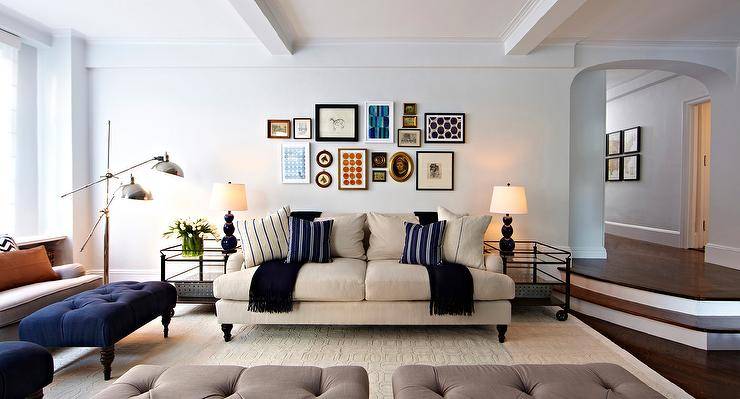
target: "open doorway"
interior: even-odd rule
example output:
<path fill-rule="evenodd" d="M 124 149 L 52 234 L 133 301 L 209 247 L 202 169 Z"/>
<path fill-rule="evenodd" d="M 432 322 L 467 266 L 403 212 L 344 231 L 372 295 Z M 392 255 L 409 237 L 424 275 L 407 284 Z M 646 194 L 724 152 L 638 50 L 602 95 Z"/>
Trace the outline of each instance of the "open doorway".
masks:
<path fill-rule="evenodd" d="M 704 99 L 690 104 L 690 140 L 691 144 L 690 161 L 691 168 L 690 201 L 689 230 L 687 247 L 703 250 L 708 241 L 709 221 L 710 161 L 711 126 L 711 101 Z"/>

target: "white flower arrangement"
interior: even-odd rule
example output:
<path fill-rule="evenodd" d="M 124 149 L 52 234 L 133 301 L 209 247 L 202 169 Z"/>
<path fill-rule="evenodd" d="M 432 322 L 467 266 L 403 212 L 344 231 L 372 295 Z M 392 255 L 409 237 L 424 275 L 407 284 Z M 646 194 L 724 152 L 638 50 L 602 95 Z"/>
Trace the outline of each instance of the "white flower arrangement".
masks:
<path fill-rule="evenodd" d="M 163 237 L 168 238 L 173 237 L 182 238 L 186 237 L 191 238 L 195 237 L 204 238 L 209 235 L 219 239 L 219 234 L 217 228 L 211 224 L 204 218 L 193 219 L 191 218 L 183 218 L 181 219 L 176 219 L 163 234 Z"/>

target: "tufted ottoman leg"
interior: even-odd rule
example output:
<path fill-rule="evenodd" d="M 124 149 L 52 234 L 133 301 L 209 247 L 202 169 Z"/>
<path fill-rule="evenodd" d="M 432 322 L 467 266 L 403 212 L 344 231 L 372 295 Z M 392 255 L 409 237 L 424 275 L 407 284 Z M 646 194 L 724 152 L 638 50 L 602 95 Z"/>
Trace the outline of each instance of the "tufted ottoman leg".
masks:
<path fill-rule="evenodd" d="M 168 338 L 169 326 L 171 319 L 174 314 L 174 308 L 166 310 L 162 315 L 161 318 L 163 329 L 164 338 Z"/>
<path fill-rule="evenodd" d="M 498 333 L 498 339 L 500 343 L 504 343 L 505 341 L 505 335 L 507 331 L 508 327 L 508 325 L 498 325 L 496 326 Z"/>
<path fill-rule="evenodd" d="M 113 345 L 101 348 L 100 357 L 100 361 L 103 366 L 104 376 L 104 380 L 110 380 L 111 376 L 111 366 L 115 356 L 115 351 Z"/>
<path fill-rule="evenodd" d="M 231 333 L 233 326 L 233 324 L 221 324 L 221 328 L 223 333 L 223 335 L 225 342 L 230 342 L 232 338 Z"/>

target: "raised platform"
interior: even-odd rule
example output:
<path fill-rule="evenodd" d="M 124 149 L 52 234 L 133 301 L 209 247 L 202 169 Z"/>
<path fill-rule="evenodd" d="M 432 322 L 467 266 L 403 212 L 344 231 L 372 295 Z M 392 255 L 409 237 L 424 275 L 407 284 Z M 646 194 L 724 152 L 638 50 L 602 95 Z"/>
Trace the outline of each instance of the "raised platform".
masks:
<path fill-rule="evenodd" d="M 639 331 L 704 350 L 740 350 L 740 271 L 703 262 L 703 252 L 686 250 L 607 235 L 606 240 L 608 259 L 574 259 L 572 271 L 572 308 L 579 312 Z"/>

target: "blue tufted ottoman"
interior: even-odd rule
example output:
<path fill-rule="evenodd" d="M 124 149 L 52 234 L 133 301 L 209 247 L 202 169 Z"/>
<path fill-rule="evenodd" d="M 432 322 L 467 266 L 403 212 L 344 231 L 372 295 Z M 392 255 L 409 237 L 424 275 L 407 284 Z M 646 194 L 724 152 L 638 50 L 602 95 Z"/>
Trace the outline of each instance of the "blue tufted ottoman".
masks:
<path fill-rule="evenodd" d="M 24 318 L 19 325 L 19 335 L 22 340 L 48 347 L 100 347 L 105 381 L 110 379 L 111 367 L 114 357 L 114 347 L 115 343 L 161 315 L 164 328 L 164 337 L 168 337 L 168 326 L 174 312 L 177 296 L 175 288 L 170 284 L 156 281 L 148 282 L 123 281 L 110 284 L 72 296 L 62 301 L 45 307 Z"/>
<path fill-rule="evenodd" d="M 43 398 L 43 388 L 53 380 L 54 368 L 52 355 L 43 347 L 29 342 L 8 341 L 10 342 L 0 342 L 0 399 L 33 398 Z"/>

